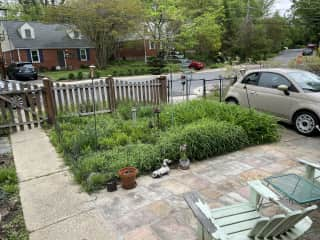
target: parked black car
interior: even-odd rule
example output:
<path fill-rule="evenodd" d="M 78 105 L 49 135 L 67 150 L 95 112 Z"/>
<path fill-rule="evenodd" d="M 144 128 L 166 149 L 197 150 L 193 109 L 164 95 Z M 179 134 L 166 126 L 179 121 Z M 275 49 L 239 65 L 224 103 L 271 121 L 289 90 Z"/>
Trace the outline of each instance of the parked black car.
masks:
<path fill-rule="evenodd" d="M 7 69 L 7 74 L 9 79 L 12 80 L 37 80 L 38 78 L 38 74 L 31 62 L 16 62 L 18 63 L 13 63 L 8 66 Z"/>
<path fill-rule="evenodd" d="M 302 54 L 304 55 L 302 56 L 312 56 L 313 54 L 313 49 L 311 48 L 306 48 L 304 49 Z"/>

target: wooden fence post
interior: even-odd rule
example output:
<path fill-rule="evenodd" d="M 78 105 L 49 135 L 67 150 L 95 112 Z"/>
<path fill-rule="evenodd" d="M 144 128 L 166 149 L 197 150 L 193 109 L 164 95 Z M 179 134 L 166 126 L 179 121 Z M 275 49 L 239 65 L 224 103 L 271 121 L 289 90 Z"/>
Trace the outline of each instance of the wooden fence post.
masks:
<path fill-rule="evenodd" d="M 167 85 L 167 80 L 166 76 L 160 76 L 159 79 L 160 85 L 161 83 L 160 88 L 160 100 L 162 103 L 166 103 L 168 102 Z"/>
<path fill-rule="evenodd" d="M 53 85 L 52 81 L 47 78 L 45 78 L 44 80 L 43 78 L 44 92 L 44 104 L 45 108 L 48 118 L 48 123 L 50 124 L 54 124 L 56 119 L 56 113 L 57 115 L 55 99 L 53 89 Z"/>
<path fill-rule="evenodd" d="M 112 77 L 108 77 L 110 78 L 107 78 L 108 88 L 107 87 L 108 91 L 108 100 L 109 100 L 108 102 L 110 110 L 112 113 L 115 110 L 116 106 L 115 90 L 114 83 L 114 79 Z"/>

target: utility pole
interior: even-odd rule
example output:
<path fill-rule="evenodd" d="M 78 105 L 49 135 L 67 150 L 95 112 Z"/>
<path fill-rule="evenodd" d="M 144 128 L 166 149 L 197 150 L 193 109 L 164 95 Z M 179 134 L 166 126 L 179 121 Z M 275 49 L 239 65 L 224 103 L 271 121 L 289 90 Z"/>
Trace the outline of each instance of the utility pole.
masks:
<path fill-rule="evenodd" d="M 5 30 L 3 25 L 3 21 L 1 21 L 2 28 L 2 32 L 0 34 L 0 46 L 1 60 L 0 58 L 1 66 L 1 70 L 2 80 L 6 80 L 6 72 L 5 63 L 4 54 L 2 48 L 2 42 L 5 41 Z M 7 16 L 7 9 L 2 7 L 0 7 L 0 11 L 2 14 L 0 15 L 5 15 L 0 17 L 4 17 L 5 21 L 6 20 Z"/>
<path fill-rule="evenodd" d="M 250 0 L 247 0 L 247 8 L 246 23 L 248 24 L 250 20 L 250 11 L 251 7 L 250 4 Z"/>

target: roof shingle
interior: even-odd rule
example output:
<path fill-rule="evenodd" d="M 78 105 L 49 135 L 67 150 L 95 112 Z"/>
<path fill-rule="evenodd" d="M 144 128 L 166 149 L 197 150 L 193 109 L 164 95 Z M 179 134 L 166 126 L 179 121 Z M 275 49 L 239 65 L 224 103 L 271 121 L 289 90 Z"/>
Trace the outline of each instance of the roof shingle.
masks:
<path fill-rule="evenodd" d="M 56 49 L 59 48 L 63 49 L 70 48 L 94 48 L 93 44 L 86 38 L 78 39 L 72 39 L 68 36 L 67 31 L 69 29 L 67 26 L 60 24 L 47 24 L 36 22 L 9 21 L 4 21 L 3 25 L 7 32 L 9 38 L 17 49 L 48 49 L 52 48 Z M 35 39 L 22 39 L 18 31 L 18 30 L 23 24 L 27 23 L 34 29 L 35 35 Z"/>

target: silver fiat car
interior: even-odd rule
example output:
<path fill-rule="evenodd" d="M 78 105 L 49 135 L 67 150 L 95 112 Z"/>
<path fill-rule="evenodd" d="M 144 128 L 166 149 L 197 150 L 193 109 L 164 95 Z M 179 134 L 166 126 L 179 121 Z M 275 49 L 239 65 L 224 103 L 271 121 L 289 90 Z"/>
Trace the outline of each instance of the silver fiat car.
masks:
<path fill-rule="evenodd" d="M 233 83 L 228 92 L 225 99 L 226 103 L 232 103 L 270 113 L 280 118 L 281 120 L 294 125 L 298 132 L 304 135 L 311 136 L 320 131 L 320 77 L 310 72 L 294 69 L 261 69 L 248 71 L 244 76 Z"/>

